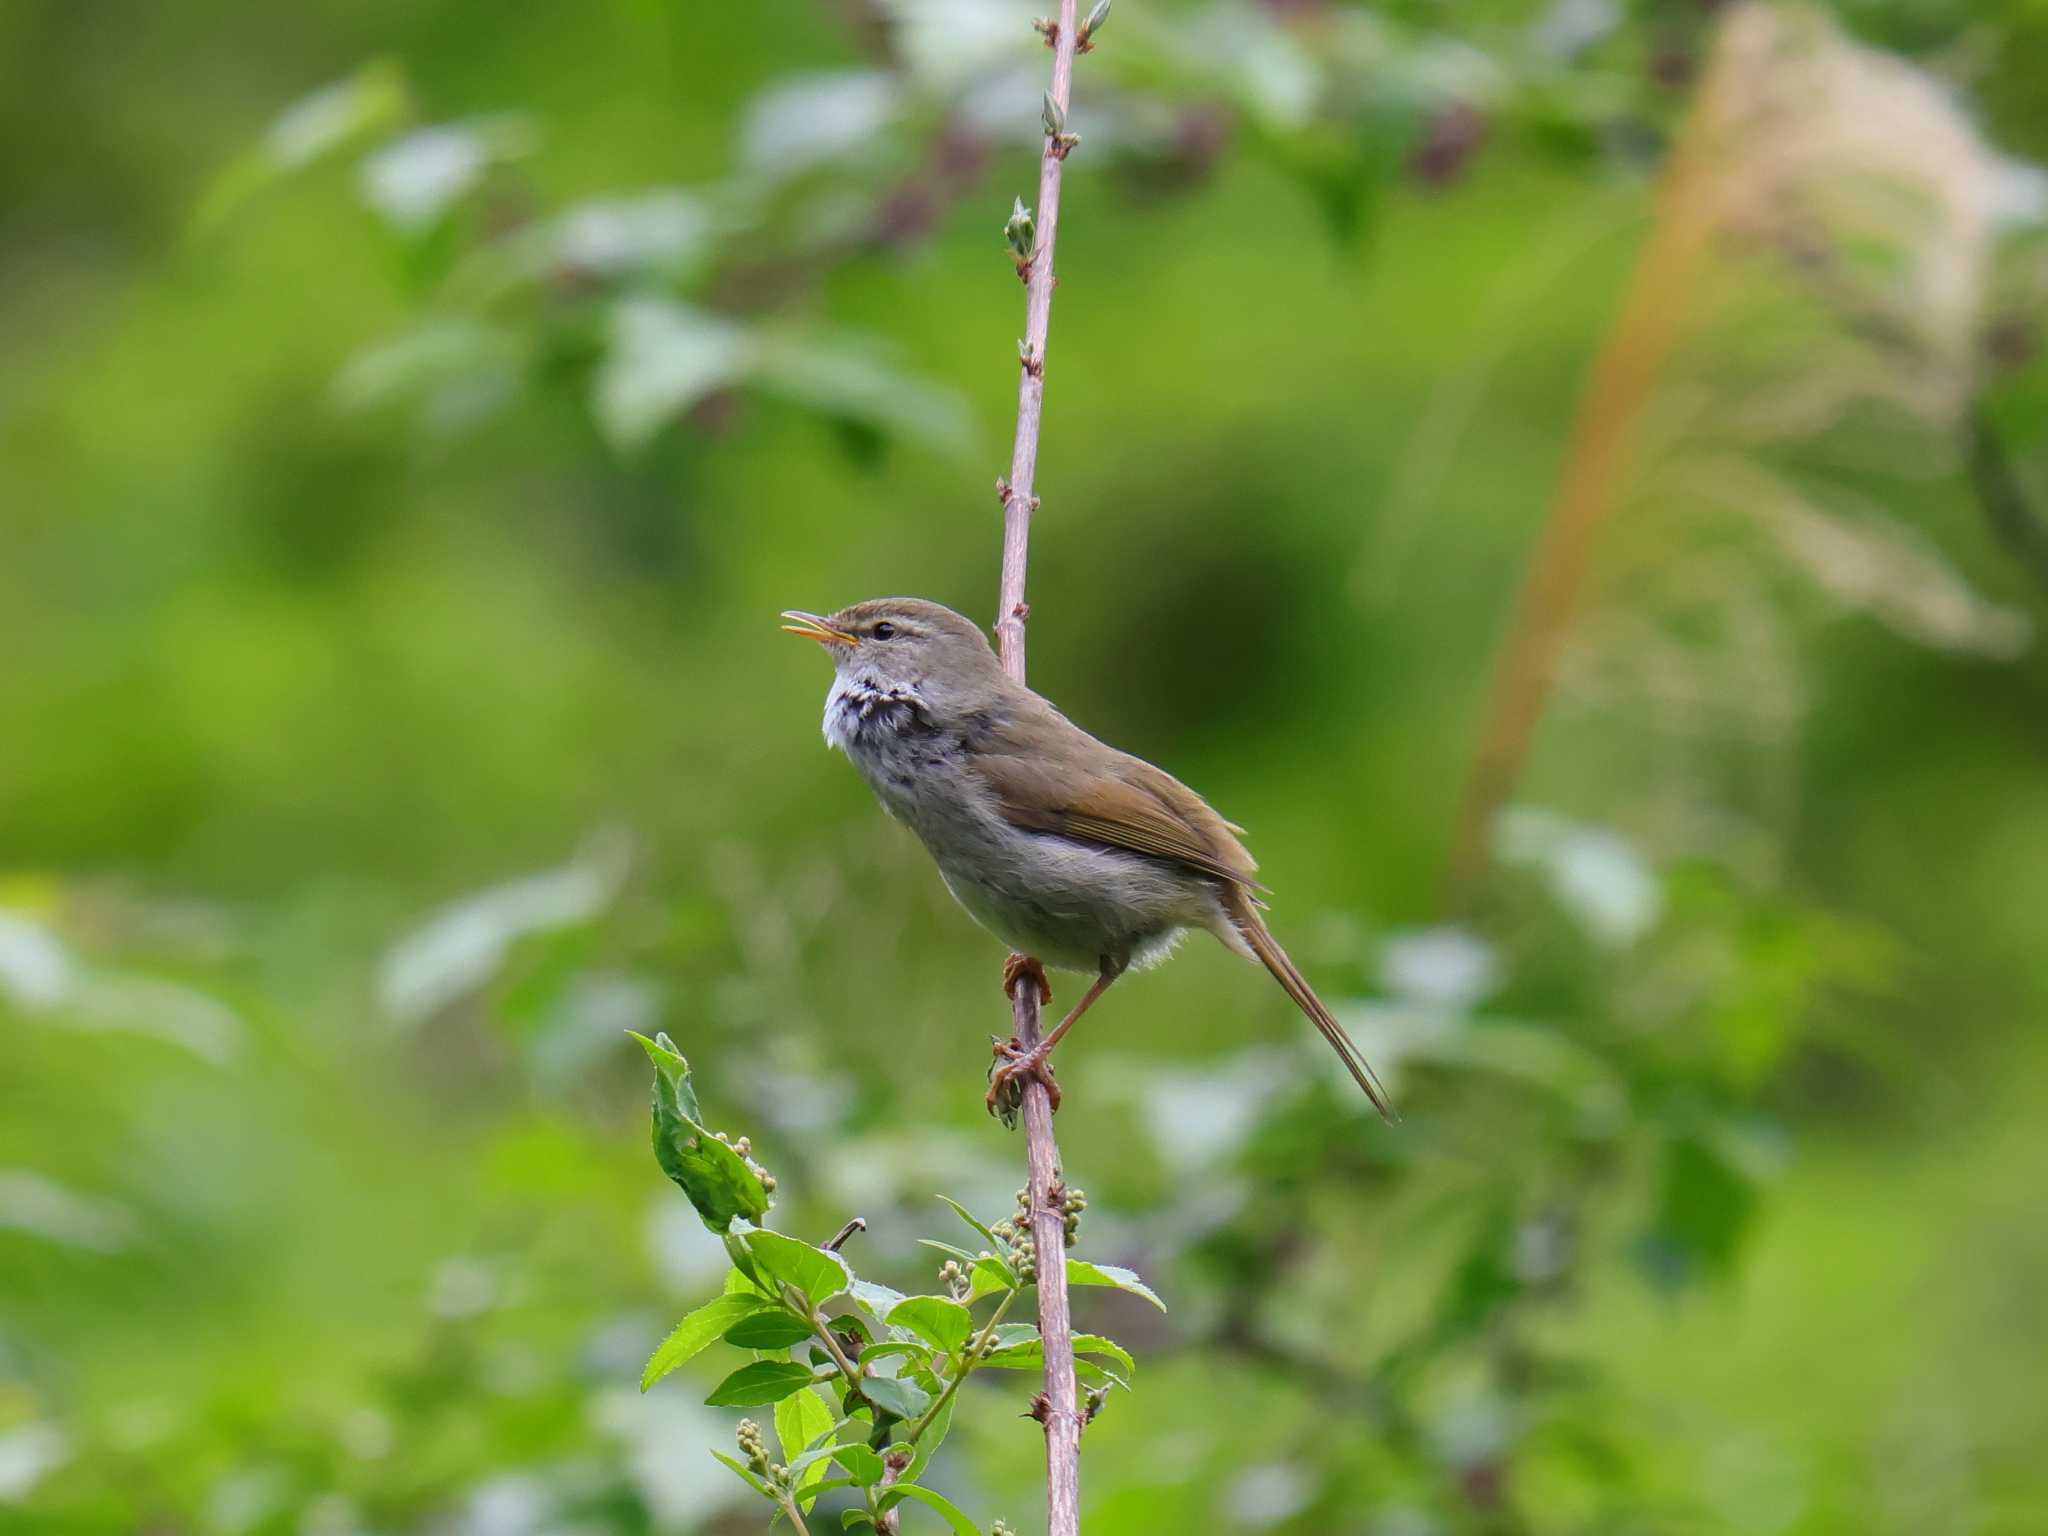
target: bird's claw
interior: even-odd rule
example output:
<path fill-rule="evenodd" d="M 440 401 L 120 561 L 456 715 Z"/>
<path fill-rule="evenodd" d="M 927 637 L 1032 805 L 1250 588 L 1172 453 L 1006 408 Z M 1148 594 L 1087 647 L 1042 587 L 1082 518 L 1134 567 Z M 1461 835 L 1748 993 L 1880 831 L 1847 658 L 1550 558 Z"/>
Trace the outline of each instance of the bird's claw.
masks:
<path fill-rule="evenodd" d="M 1003 970 L 1003 990 L 1014 1002 L 1019 981 L 1028 977 L 1036 982 L 1041 1006 L 1049 1005 L 1053 999 L 1053 991 L 1041 962 L 1031 956 L 1013 952 L 1006 959 Z"/>
<path fill-rule="evenodd" d="M 1025 1084 L 1034 1078 L 1045 1086 L 1051 1110 L 1058 1112 L 1062 1097 L 1047 1051 L 1042 1046 L 1026 1050 L 1015 1037 L 1005 1040 L 992 1037 L 993 1059 L 990 1070 L 990 1084 L 985 1101 L 989 1112 L 1001 1119 L 1006 1128 L 1014 1128 L 1023 1100 Z"/>

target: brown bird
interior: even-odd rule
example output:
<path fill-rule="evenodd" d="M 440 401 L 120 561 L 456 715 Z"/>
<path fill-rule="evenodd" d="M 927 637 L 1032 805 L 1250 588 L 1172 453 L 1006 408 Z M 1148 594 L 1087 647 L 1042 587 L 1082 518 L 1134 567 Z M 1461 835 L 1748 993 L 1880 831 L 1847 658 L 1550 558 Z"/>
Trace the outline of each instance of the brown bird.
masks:
<path fill-rule="evenodd" d="M 790 609 L 784 629 L 820 642 L 836 664 L 823 718 L 826 742 L 846 752 L 887 810 L 919 834 L 953 895 L 974 919 L 1012 947 L 1005 990 L 1027 976 L 1052 1000 L 1041 963 L 1096 976 L 1085 996 L 1034 1050 L 999 1043 L 988 1104 L 1009 1116 L 1024 1076 L 1038 1075 L 1059 1101 L 1046 1058 L 1084 1012 L 1124 971 L 1163 960 L 1185 930 L 1206 929 L 1236 953 L 1259 960 L 1321 1032 L 1382 1116 L 1394 1118 L 1387 1096 L 1360 1051 L 1265 926 L 1253 860 L 1232 825 L 1171 774 L 1089 736 L 1034 691 L 1008 677 L 980 627 L 942 605 L 909 597 L 860 602 L 827 617 Z"/>

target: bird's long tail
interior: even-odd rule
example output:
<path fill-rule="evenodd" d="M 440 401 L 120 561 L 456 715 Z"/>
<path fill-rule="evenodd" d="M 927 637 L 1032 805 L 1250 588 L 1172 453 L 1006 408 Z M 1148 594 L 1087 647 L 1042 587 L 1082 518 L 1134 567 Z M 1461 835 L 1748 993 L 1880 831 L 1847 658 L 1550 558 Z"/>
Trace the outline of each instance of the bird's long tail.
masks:
<path fill-rule="evenodd" d="M 1314 1023 L 1382 1117 L 1390 1123 L 1399 1120 L 1385 1091 L 1360 1049 L 1316 994 L 1261 919 L 1249 893 L 1240 889 L 1225 904 L 1233 923 L 1254 954 L 1307 1017 Z"/>

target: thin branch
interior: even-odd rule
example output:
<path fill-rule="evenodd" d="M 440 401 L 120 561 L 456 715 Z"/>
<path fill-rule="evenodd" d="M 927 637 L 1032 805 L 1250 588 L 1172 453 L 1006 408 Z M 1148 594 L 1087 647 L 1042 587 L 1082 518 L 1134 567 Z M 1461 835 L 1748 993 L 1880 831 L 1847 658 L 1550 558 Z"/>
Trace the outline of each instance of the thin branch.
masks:
<path fill-rule="evenodd" d="M 878 1484 L 867 1493 L 869 1507 L 874 1516 L 874 1523 L 878 1536 L 900 1536 L 900 1504 L 885 1510 L 880 1508 L 880 1497 L 896 1483 L 908 1465 L 908 1459 L 899 1456 L 886 1459 L 883 1475 Z"/>
<path fill-rule="evenodd" d="M 1036 248 L 1026 273 L 1028 290 L 1026 330 L 1021 356 L 1016 430 L 1009 476 L 1000 486 L 1005 512 L 999 615 L 996 627 L 1004 668 L 1020 684 L 1026 677 L 1026 571 L 1042 410 L 1062 171 L 1073 140 L 1063 130 L 1070 102 L 1077 29 L 1076 0 L 1060 0 L 1057 28 L 1051 39 L 1054 57 L 1035 218 Z M 1030 1216 L 1036 1251 L 1039 1330 L 1043 1340 L 1049 1536 L 1079 1536 L 1079 1445 L 1082 1423 L 1078 1408 L 1065 1263 L 1063 1192 L 1050 1096 L 1044 1083 L 1033 1076 L 1024 1081 L 1022 1107 L 1027 1146 Z M 1042 1040 L 1038 989 L 1027 982 L 1013 988 L 1015 1034 L 1022 1047 L 1033 1048 Z"/>
<path fill-rule="evenodd" d="M 832 1333 L 828 1321 L 819 1310 L 813 1307 L 806 1319 L 837 1370 L 857 1396 L 861 1393 L 863 1378 L 861 1370 L 852 1363 Z"/>

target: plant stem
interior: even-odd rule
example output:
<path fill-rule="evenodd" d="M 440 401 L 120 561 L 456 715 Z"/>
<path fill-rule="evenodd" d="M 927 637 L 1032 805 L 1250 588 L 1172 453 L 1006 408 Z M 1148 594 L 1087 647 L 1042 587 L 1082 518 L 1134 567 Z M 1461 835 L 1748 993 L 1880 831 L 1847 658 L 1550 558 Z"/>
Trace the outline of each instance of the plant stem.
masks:
<path fill-rule="evenodd" d="M 832 1334 L 826 1321 L 814 1307 L 809 1314 L 807 1319 L 817 1337 L 824 1346 L 833 1362 L 855 1393 L 860 1393 L 862 1379 L 860 1371 L 847 1357 Z"/>
<path fill-rule="evenodd" d="M 979 1364 L 993 1340 L 995 1331 L 1021 1291 L 1014 1289 L 1007 1293 L 964 1357 L 960 1368 L 940 1396 L 904 1437 L 914 1445 L 958 1390 L 961 1383 Z"/>
<path fill-rule="evenodd" d="M 792 1497 L 783 1501 L 782 1508 L 789 1518 L 797 1536 L 809 1536 L 808 1527 L 801 1514 L 798 1501 Z"/>
<path fill-rule="evenodd" d="M 1079 1419 L 1066 1274 L 1060 1165 L 1048 1088 L 1034 1076 L 1024 1082 L 1022 1108 L 1026 1135 L 1030 1213 L 1038 1258 L 1038 1318 L 1044 1354 L 1045 1410 L 1049 1536 L 1079 1536 Z M 997 634 L 1004 668 L 1018 683 L 1026 680 L 1026 573 L 1031 517 L 1037 506 L 1034 486 L 1042 412 L 1062 172 L 1068 148 L 1049 121 L 1043 143 L 1035 221 L 1036 249 L 1028 271 L 1027 323 L 1020 369 L 1017 421 L 1010 472 L 1002 487 L 1005 519 Z M 1056 118 L 1063 123 L 1069 109 L 1077 30 L 1077 0 L 1060 0 L 1050 94 Z M 1027 983 L 1013 989 L 1015 1035 L 1024 1049 L 1034 1048 L 1042 1039 L 1037 988 Z"/>

